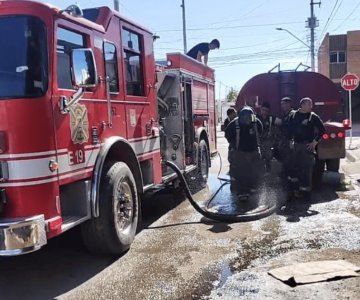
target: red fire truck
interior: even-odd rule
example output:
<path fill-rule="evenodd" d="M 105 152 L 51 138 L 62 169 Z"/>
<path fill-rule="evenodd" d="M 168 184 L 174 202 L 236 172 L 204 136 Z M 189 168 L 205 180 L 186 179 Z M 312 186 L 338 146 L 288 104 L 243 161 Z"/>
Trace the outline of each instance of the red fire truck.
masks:
<path fill-rule="evenodd" d="M 161 163 L 166 160 L 171 161 L 202 184 L 206 183 L 211 154 L 216 152 L 214 82 L 213 70 L 182 54 L 169 54 L 164 65 L 156 65 L 154 58 L 152 33 L 106 7 L 82 10 L 74 5 L 62 10 L 52 6 L 30 1 L 0 1 L 0 32 L 1 36 L 0 83 L 0 255 L 7 256 L 22 254 L 36 250 L 46 244 L 48 239 L 61 234 L 80 223 L 85 244 L 91 252 L 119 254 L 128 249 L 133 240 L 141 218 L 139 199 L 152 188 L 175 181 L 177 175 Z"/>
<path fill-rule="evenodd" d="M 343 120 L 343 105 L 341 95 L 336 86 L 330 79 L 319 73 L 314 72 L 294 70 L 290 71 L 281 71 L 278 65 L 278 71 L 274 73 L 274 69 L 267 73 L 258 74 L 247 81 L 240 91 L 237 100 L 237 106 L 238 108 L 244 105 L 248 99 L 255 99 L 256 105 L 259 106 L 264 102 L 270 102 L 272 114 L 276 116 L 280 116 L 280 99 L 287 96 L 293 99 L 293 105 L 296 110 L 299 106 L 299 101 L 304 97 L 310 97 L 313 101 L 314 111 L 323 119 L 326 131 L 318 146 L 317 164 L 315 169 L 320 178 L 326 164 L 328 171 L 338 171 L 340 158 L 345 158 L 345 131 L 350 125 L 347 119 Z"/>

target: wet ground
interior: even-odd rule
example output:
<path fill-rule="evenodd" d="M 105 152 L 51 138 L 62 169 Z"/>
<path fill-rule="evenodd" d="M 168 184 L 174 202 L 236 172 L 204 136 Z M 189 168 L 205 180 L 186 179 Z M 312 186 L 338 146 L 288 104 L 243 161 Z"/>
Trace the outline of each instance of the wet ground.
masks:
<path fill-rule="evenodd" d="M 300 262 L 339 259 L 345 259 L 360 266 L 360 203 L 358 190 L 342 186 L 325 186 L 316 191 L 311 202 L 294 201 L 271 216 L 257 221 L 233 224 L 213 222 L 198 214 L 178 191 L 160 191 L 144 203 L 144 228 L 137 236 L 130 250 L 120 258 L 90 256 L 80 242 L 76 230 L 54 240 L 41 251 L 22 257 L 0 260 L 0 299 L 151 299 L 352 299 L 360 299 L 360 277 L 292 287 L 270 276 L 267 272 L 273 268 Z M 268 187 L 259 188 L 250 201 L 240 201 L 232 196 L 226 184 L 209 206 L 209 210 L 224 213 L 232 212 L 251 213 L 259 205 L 264 208 L 275 201 L 283 202 L 285 196 L 281 185 L 275 176 L 270 176 Z M 222 183 L 217 178 L 219 167 L 219 158 L 214 158 L 208 187 L 195 195 L 196 202 L 203 204 Z M 226 158 L 227 146 L 224 139 L 219 136 L 219 151 Z M 227 162 L 223 160 L 222 178 L 227 171 Z"/>

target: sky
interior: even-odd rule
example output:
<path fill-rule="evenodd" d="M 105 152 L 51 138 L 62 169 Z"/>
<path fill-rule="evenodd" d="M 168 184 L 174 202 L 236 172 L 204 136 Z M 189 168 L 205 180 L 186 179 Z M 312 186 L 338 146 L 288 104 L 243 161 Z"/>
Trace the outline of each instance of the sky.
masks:
<path fill-rule="evenodd" d="M 310 45 L 310 34 L 309 29 L 305 28 L 305 22 L 310 15 L 310 0 L 185 0 L 187 46 L 188 50 L 197 43 L 204 42 L 209 42 L 214 38 L 219 39 L 221 47 L 210 52 L 208 65 L 215 69 L 216 83 L 216 97 L 224 98 L 231 87 L 239 90 L 249 79 L 257 74 L 266 72 L 280 63 L 281 69 L 286 70 L 295 69 L 300 62 L 310 66 L 310 50 L 306 45 Z M 130 19 L 144 26 L 160 37 L 154 44 L 155 55 L 156 59 L 164 59 L 169 52 L 184 52 L 181 0 L 119 0 L 120 13 Z M 319 22 L 319 26 L 315 32 L 315 52 L 326 34 L 344 34 L 348 31 L 355 30 L 360 30 L 360 0 L 313 0 L 322 4 L 314 6 L 314 12 Z M 114 1 L 80 0 L 74 1 L 60 0 L 44 1 L 63 8 L 75 2 L 82 8 L 105 6 L 113 7 Z M 274 30 L 278 27 L 285 28 L 299 39 L 284 31 Z"/>

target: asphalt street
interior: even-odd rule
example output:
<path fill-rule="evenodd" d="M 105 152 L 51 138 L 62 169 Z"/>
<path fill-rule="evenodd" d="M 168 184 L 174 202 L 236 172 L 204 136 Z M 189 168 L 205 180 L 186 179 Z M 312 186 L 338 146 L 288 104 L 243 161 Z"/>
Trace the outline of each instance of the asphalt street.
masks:
<path fill-rule="evenodd" d="M 146 299 L 316 299 L 360 299 L 360 277 L 356 277 L 304 285 L 290 286 L 270 276 L 267 272 L 273 268 L 301 262 L 343 259 L 360 266 L 360 203 L 357 183 L 337 186 L 324 185 L 316 191 L 310 203 L 296 201 L 269 217 L 252 222 L 229 224 L 209 221 L 198 214 L 179 191 L 163 190 L 143 202 L 144 223 L 130 250 L 121 257 L 99 257 L 88 254 L 81 241 L 78 230 L 73 230 L 53 240 L 40 251 L 24 256 L 0 259 L 0 299 Z M 196 194 L 195 199 L 203 205 L 221 183 L 217 178 L 221 162 L 217 156 L 213 161 L 208 187 Z M 219 193 L 212 203 L 212 208 L 224 212 L 241 207 L 242 203 L 232 197 L 227 185 Z M 280 201 L 284 195 L 281 186 L 263 192 L 259 191 L 260 201 Z M 227 143 L 219 131 L 218 147 L 222 158 L 222 175 L 229 171 L 226 159 Z M 343 160 L 342 167 L 353 164 Z"/>

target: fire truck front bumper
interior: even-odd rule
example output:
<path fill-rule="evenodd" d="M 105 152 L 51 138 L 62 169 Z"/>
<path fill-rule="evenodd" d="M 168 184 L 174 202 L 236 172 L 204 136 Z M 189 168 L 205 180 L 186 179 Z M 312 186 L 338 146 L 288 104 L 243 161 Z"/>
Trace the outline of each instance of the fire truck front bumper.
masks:
<path fill-rule="evenodd" d="M 10 256 L 19 255 L 31 252 L 37 250 L 47 243 L 44 216 L 42 215 L 25 218 L 0 219 L 0 256 Z"/>

